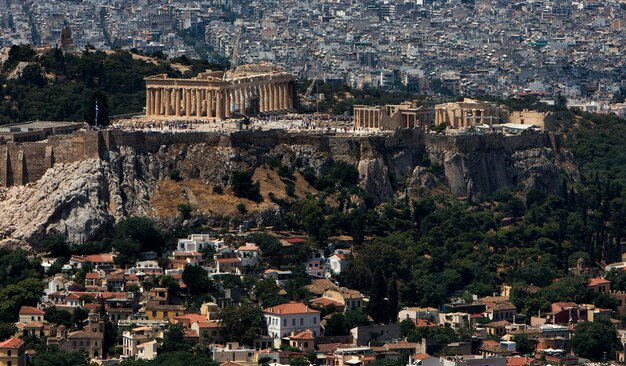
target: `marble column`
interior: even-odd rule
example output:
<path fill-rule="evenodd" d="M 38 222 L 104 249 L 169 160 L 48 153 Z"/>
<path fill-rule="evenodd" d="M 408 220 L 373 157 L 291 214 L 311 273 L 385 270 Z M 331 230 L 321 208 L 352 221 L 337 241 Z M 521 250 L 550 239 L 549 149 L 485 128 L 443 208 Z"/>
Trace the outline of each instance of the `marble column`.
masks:
<path fill-rule="evenodd" d="M 227 118 L 231 116 L 231 100 L 232 102 L 231 94 L 231 90 L 225 90 L 224 95 L 224 99 L 225 101 L 224 106 L 225 104 L 224 112 L 224 116 Z"/>
<path fill-rule="evenodd" d="M 186 117 L 190 117 L 191 115 L 191 90 L 189 89 L 185 89 L 184 92 L 185 115 Z"/>
<path fill-rule="evenodd" d="M 220 120 L 224 118 L 224 109 L 223 92 L 222 90 L 218 90 L 217 92 L 216 90 L 216 118 Z"/>
<path fill-rule="evenodd" d="M 151 96 L 151 91 L 153 91 L 149 88 L 147 88 L 146 91 L 146 103 L 145 114 L 146 116 L 150 116 L 151 114 L 151 105 L 152 101 Z"/>
<path fill-rule="evenodd" d="M 207 117 L 211 118 L 215 117 L 215 108 L 213 99 L 214 97 L 214 91 L 210 90 L 206 91 Z"/>
<path fill-rule="evenodd" d="M 164 88 L 165 98 L 164 97 L 165 101 L 164 115 L 166 116 L 170 116 L 171 112 L 171 89 L 167 88 L 165 90 Z"/>
<path fill-rule="evenodd" d="M 197 117 L 201 117 L 202 115 L 202 106 L 201 91 L 200 89 L 196 89 L 194 90 L 195 100 L 195 116 Z"/>

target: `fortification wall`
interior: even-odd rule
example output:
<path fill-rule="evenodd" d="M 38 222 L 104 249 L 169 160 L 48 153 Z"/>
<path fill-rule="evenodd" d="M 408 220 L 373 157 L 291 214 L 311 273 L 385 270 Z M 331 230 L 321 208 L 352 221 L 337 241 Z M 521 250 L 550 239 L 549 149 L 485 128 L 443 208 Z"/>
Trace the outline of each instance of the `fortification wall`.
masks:
<path fill-rule="evenodd" d="M 342 160 L 355 164 L 362 159 L 374 159 L 383 156 L 408 166 L 412 164 L 426 145 L 441 149 L 457 150 L 468 153 L 473 151 L 500 150 L 511 151 L 539 146 L 556 147 L 547 134 L 541 133 L 532 133 L 506 137 L 498 134 L 479 136 L 454 136 L 428 135 L 416 129 L 398 130 L 393 136 L 337 136 L 318 134 L 291 134 L 281 130 L 263 131 L 241 131 L 227 135 L 209 132 L 169 133 L 135 131 L 131 132 L 114 130 L 108 131 L 80 131 L 70 135 L 60 135 L 50 136 L 46 141 L 19 143 L 7 143 L 0 146 L 0 186 L 20 185 L 36 181 L 50 168 L 59 163 L 69 163 L 92 158 L 108 159 L 109 151 L 116 151 L 122 146 L 131 147 L 139 153 L 157 153 L 162 146 L 198 144 L 246 149 L 258 149 L 262 152 L 283 144 L 293 146 L 313 146 L 319 153 L 327 153 L 336 160 Z"/>

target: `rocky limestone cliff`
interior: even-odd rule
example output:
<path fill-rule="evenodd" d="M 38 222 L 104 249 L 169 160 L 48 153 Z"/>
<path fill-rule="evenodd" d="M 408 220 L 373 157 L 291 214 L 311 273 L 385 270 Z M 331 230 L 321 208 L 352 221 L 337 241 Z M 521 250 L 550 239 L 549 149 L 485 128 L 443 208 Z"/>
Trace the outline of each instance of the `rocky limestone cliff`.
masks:
<path fill-rule="evenodd" d="M 25 243 L 35 246 L 46 233 L 61 233 L 74 243 L 93 240 L 109 230 L 116 221 L 129 216 L 147 216 L 166 219 L 155 203 L 155 197 L 166 200 L 176 192 L 164 191 L 163 185 L 172 170 L 178 170 L 184 181 L 194 182 L 184 187 L 175 187 L 192 205 L 203 194 L 206 202 L 211 200 L 208 187 L 219 185 L 227 188 L 233 170 L 254 171 L 271 158 L 280 160 L 283 164 L 300 170 L 311 166 L 319 175 L 335 160 L 344 160 L 357 166 L 362 185 L 375 204 L 394 197 L 394 184 L 406 178 L 409 186 L 431 188 L 442 185 L 457 195 L 488 193 L 505 186 L 520 186 L 526 189 L 559 190 L 562 171 L 571 179 L 577 179 L 577 171 L 569 154 L 558 147 L 557 141 L 546 134 L 532 134 L 507 138 L 500 135 L 459 137 L 423 135 L 418 131 L 403 130 L 392 136 L 348 137 L 290 135 L 282 132 L 247 132 L 203 140 L 202 136 L 194 135 L 194 142 L 167 141 L 152 149 L 138 143 L 121 143 L 111 139 L 101 157 L 63 164 L 57 164 L 35 183 L 2 189 L 0 193 L 0 233 L 4 245 L 21 245 Z M 258 226 L 280 217 L 280 207 L 266 200 L 261 204 L 253 206 L 249 215 Z M 231 208 L 237 203 L 221 198 L 224 206 Z M 300 197 L 304 196 L 306 182 L 300 180 Z M 218 209 L 223 217 L 234 210 Z M 135 134 L 133 141 L 140 141 L 142 136 Z"/>

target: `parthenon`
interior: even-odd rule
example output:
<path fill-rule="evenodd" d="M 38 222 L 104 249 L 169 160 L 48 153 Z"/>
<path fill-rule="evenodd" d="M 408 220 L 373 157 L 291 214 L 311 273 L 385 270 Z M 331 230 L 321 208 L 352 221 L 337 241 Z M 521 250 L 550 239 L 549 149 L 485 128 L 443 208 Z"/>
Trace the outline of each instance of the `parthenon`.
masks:
<path fill-rule="evenodd" d="M 271 64 L 263 63 L 262 64 L 244 65 L 229 71 L 209 71 L 201 73 L 196 77 L 188 79 L 171 78 L 164 74 L 146 77 L 146 117 L 153 118 L 186 118 L 216 120 L 223 120 L 238 114 L 242 115 L 286 112 L 294 108 L 293 99 L 295 92 L 294 77 L 280 68 Z"/>

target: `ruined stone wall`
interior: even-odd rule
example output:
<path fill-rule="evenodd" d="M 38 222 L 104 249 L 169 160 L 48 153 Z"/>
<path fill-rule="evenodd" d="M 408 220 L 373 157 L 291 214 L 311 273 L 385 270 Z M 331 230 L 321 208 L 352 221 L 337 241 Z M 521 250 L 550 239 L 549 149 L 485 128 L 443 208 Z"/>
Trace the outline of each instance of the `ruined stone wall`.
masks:
<path fill-rule="evenodd" d="M 200 132 L 176 133 L 109 131 L 80 131 L 70 135 L 55 135 L 44 141 L 23 143 L 7 143 L 0 146 L 0 186 L 21 185 L 37 181 L 50 168 L 59 163 L 70 163 L 93 158 L 108 159 L 111 151 L 119 152 L 121 147 L 130 147 L 139 154 L 155 154 L 164 146 L 190 146 L 200 144 L 210 147 L 219 147 L 240 149 L 260 157 L 280 146 L 296 147 L 324 155 L 329 159 L 345 161 L 355 165 L 362 163 L 384 166 L 395 176 L 407 176 L 429 153 L 429 158 L 442 161 L 452 172 L 458 165 L 450 166 L 450 156 L 446 159 L 445 154 L 455 153 L 455 161 L 463 156 L 463 170 L 485 172 L 476 175 L 492 177 L 473 181 L 478 186 L 488 187 L 486 191 L 511 181 L 493 171 L 499 167 L 506 171 L 511 164 L 507 157 L 517 151 L 539 148 L 558 150 L 558 140 L 545 133 L 529 133 L 516 136 L 504 136 L 499 134 L 483 135 L 449 136 L 426 134 L 417 129 L 405 129 L 388 136 L 337 136 L 318 134 L 290 134 L 280 130 L 264 131 L 241 131 L 228 135 Z"/>

